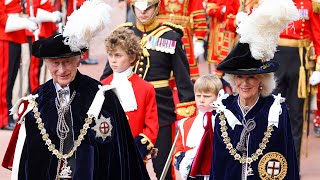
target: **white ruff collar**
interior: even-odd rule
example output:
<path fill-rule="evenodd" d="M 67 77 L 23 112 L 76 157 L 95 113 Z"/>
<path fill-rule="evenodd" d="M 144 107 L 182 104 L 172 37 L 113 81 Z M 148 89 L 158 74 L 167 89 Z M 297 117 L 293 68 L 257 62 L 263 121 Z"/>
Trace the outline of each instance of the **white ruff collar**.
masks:
<path fill-rule="evenodd" d="M 126 70 L 120 73 L 114 72 L 113 75 L 113 80 L 111 81 L 111 85 L 113 85 L 115 87 L 116 91 L 116 93 L 123 108 L 125 112 L 133 111 L 137 109 L 137 104 L 133 89 L 131 84 L 128 79 L 128 76 L 132 74 L 132 70 L 131 67 Z"/>

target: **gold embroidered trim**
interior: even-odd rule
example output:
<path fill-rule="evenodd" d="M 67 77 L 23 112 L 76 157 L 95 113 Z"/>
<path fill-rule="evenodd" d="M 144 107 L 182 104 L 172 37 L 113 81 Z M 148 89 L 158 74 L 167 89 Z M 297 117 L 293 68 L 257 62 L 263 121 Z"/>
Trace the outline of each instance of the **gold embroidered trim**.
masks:
<path fill-rule="evenodd" d="M 149 83 L 150 83 L 155 87 L 153 88 L 157 88 L 168 87 L 169 85 L 169 80 L 160 80 L 156 81 L 149 81 Z"/>
<path fill-rule="evenodd" d="M 123 23 L 119 25 L 118 25 L 116 29 L 120 27 L 132 27 L 133 25 L 133 23 L 131 22 L 127 22 Z"/>
<path fill-rule="evenodd" d="M 188 117 L 189 117 L 195 113 L 196 109 L 194 106 L 191 106 L 187 107 L 183 107 L 177 108 L 177 113 L 179 116 Z"/>
<path fill-rule="evenodd" d="M 180 25 L 169 22 L 163 22 L 162 24 L 173 28 L 180 29 L 183 33 L 184 29 L 181 25 Z"/>
<path fill-rule="evenodd" d="M 315 0 L 312 0 L 312 8 L 314 13 L 320 13 L 320 2 Z"/>
<path fill-rule="evenodd" d="M 142 32 L 148 32 L 155 29 L 158 25 L 159 27 L 160 22 L 159 24 L 158 20 L 154 20 L 151 24 L 145 25 L 142 24 L 138 22 L 136 22 L 136 25 L 137 29 L 138 29 Z"/>
<path fill-rule="evenodd" d="M 145 134 L 141 133 L 139 135 L 143 137 L 140 141 L 141 141 L 142 144 L 146 144 L 148 142 L 150 143 L 147 145 L 147 149 L 150 150 L 154 147 L 153 143 L 151 141 Z"/>

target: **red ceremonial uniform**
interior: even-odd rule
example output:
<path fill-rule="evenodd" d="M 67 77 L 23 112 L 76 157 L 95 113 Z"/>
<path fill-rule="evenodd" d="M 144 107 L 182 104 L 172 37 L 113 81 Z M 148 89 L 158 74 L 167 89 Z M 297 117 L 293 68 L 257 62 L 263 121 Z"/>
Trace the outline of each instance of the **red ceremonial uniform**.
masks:
<path fill-rule="evenodd" d="M 132 85 L 136 100 L 138 109 L 133 111 L 125 112 L 129 121 L 130 128 L 134 138 L 136 138 L 139 134 L 143 134 L 149 138 L 153 144 L 155 144 L 158 133 L 159 126 L 158 122 L 158 118 L 155 91 L 153 85 L 145 81 L 136 74 L 132 72 L 132 76 L 128 78 Z M 102 84 L 110 84 L 113 78 L 113 75 L 109 75 L 106 79 L 102 80 Z"/>
<path fill-rule="evenodd" d="M 39 37 L 43 37 L 45 38 L 51 36 L 57 29 L 56 23 L 50 22 L 41 22 L 43 23 L 39 24 L 40 32 Z M 53 8 L 51 4 L 50 0 L 32 0 L 32 5 L 34 10 L 33 14 L 36 18 L 38 8 L 42 9 L 49 12 L 53 12 Z M 26 0 L 27 5 L 26 10 L 29 16 L 31 16 L 30 11 L 30 0 Z M 29 31 L 27 31 L 27 35 L 29 36 L 33 36 L 33 34 Z"/>
<path fill-rule="evenodd" d="M 184 35 L 182 39 L 186 52 L 190 68 L 190 73 L 191 77 L 195 76 L 199 76 L 199 71 L 197 66 L 197 62 L 194 56 L 193 47 L 193 36 L 198 40 L 204 40 L 206 33 L 207 29 L 205 13 L 204 8 L 202 4 L 202 0 L 192 0 L 188 1 L 180 0 L 165 0 L 160 2 L 160 9 L 159 13 L 158 20 L 162 22 L 169 22 L 174 23 L 180 25 L 184 28 Z"/>
<path fill-rule="evenodd" d="M 10 1 L 0 0 L 0 51 L 1 49 L 0 56 L 0 78 L 1 76 L 0 85 L 0 97 L 1 95 L 0 104 L 0 128 L 7 126 L 9 122 L 14 124 L 12 116 L 9 116 L 9 110 L 12 106 L 12 93 L 13 87 L 19 67 L 20 62 L 21 50 L 21 44 L 27 42 L 26 34 L 24 29 L 22 30 L 13 31 L 8 33 L 5 32 L 5 28 L 8 20 L 8 15 L 18 15 L 22 13 L 22 9 L 21 5 L 20 0 L 12 0 Z M 10 119 L 8 123 L 8 118 Z"/>
<path fill-rule="evenodd" d="M 20 0 L 14 0 L 8 1 L 8 4 L 5 4 L 5 0 L 0 0 L 0 40 L 13 42 L 23 44 L 21 43 L 26 43 L 27 41 L 25 33 L 25 30 L 20 30 L 8 33 L 5 32 L 5 28 L 8 16 L 8 14 L 20 14 L 22 13 L 22 9 L 21 5 Z"/>
<path fill-rule="evenodd" d="M 188 138 L 189 131 L 196 117 L 196 116 L 189 118 L 184 121 L 182 125 L 183 127 L 183 133 L 181 133 L 181 126 L 179 129 L 177 141 L 176 146 L 175 153 L 174 153 L 175 155 L 180 152 L 185 152 L 189 150 L 194 148 L 195 147 L 190 147 L 186 146 L 187 136 Z"/>
<path fill-rule="evenodd" d="M 33 56 L 30 56 L 31 60 L 30 59 L 29 74 L 29 90 L 32 92 L 39 87 L 39 81 L 40 71 L 42 64 L 42 60 Z M 30 4 L 30 0 L 26 0 L 27 5 L 26 10 L 29 15 L 30 16 L 31 16 L 30 9 L 31 5 L 33 8 L 33 14 L 36 18 L 37 14 L 37 11 L 39 8 L 49 12 L 53 12 L 53 8 L 50 1 L 48 0 L 31 0 L 32 4 Z M 50 22 L 40 22 L 39 25 L 40 31 L 39 38 L 46 38 L 52 35 L 57 29 L 56 23 Z M 31 47 L 33 41 L 34 43 L 35 38 L 33 33 L 27 30 L 26 29 L 26 33 L 28 37 L 29 46 L 31 51 Z"/>
<path fill-rule="evenodd" d="M 207 15 L 209 16 L 210 20 L 208 48 L 208 63 L 219 64 L 223 60 L 224 60 L 227 55 L 233 47 L 236 40 L 236 31 L 235 33 L 236 28 L 235 17 L 240 7 L 240 0 L 208 0 L 206 8 Z"/>
<path fill-rule="evenodd" d="M 300 19 L 288 25 L 288 26 L 280 35 L 277 49 L 280 50 L 276 52 L 273 60 L 279 62 L 280 66 L 279 70 L 275 73 L 278 80 L 278 85 L 275 94 L 279 93 L 283 94 L 288 101 L 286 101 L 288 105 L 291 126 L 298 162 L 300 158 L 300 152 L 304 115 L 304 102 L 308 96 L 309 88 L 308 81 L 309 77 L 305 75 L 312 73 L 307 73 L 309 69 L 309 62 L 306 58 L 306 53 L 312 41 L 314 45 L 315 53 L 319 58 L 320 52 L 320 27 L 319 4 L 315 6 L 311 0 L 294 0 L 295 5 L 299 11 L 300 15 Z"/>

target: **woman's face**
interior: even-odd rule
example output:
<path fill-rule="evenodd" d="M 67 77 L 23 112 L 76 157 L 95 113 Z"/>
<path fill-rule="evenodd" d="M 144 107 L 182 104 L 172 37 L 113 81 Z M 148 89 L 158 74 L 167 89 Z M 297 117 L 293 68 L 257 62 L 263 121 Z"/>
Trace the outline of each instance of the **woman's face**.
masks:
<path fill-rule="evenodd" d="M 256 98 L 258 95 L 259 97 L 259 87 L 261 83 L 261 78 L 260 80 L 259 75 L 235 75 L 235 80 L 234 78 L 236 88 L 241 98 L 245 99 L 249 99 Z"/>

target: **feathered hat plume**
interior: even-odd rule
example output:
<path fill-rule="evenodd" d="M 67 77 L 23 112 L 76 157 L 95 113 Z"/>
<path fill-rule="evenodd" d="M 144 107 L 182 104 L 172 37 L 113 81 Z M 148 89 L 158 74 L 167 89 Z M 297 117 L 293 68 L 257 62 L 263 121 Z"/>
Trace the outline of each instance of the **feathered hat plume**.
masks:
<path fill-rule="evenodd" d="M 273 58 L 276 51 L 277 42 L 279 39 L 280 33 L 287 27 L 289 23 L 299 19 L 299 13 L 292 0 L 262 0 L 259 5 L 248 17 L 242 16 L 244 18 L 239 21 L 241 22 L 238 26 L 237 32 L 240 36 L 239 43 L 249 43 L 251 53 L 253 58 L 257 60 L 261 60 L 263 62 L 267 61 Z"/>
<path fill-rule="evenodd" d="M 101 31 L 107 26 L 110 21 L 110 17 L 111 7 L 102 0 L 86 0 L 80 8 L 72 13 L 69 17 L 63 32 L 63 36 L 66 37 L 64 43 L 70 46 L 71 51 L 80 51 L 81 49 L 88 48 L 90 41 L 95 35 Z"/>

